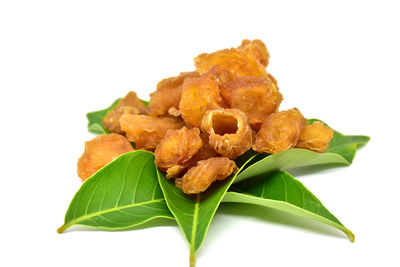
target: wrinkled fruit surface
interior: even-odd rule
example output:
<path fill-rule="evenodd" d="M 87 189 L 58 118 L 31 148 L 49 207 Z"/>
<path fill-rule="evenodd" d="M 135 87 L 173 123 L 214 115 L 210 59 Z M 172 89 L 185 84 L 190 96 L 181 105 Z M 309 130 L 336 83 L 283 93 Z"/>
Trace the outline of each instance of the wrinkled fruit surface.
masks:
<path fill-rule="evenodd" d="M 207 159 L 212 157 L 216 157 L 219 156 L 217 152 L 209 145 L 209 139 L 207 134 L 201 133 L 200 136 L 202 138 L 202 142 L 203 144 L 197 153 L 192 156 L 188 161 L 186 161 L 184 165 L 180 165 L 179 168 L 175 166 L 167 170 L 167 178 L 171 178 L 172 177 L 176 178 L 183 174 L 189 169 L 195 165 L 196 165 L 198 161 Z"/>
<path fill-rule="evenodd" d="M 134 150 L 132 146 L 128 140 L 124 136 L 117 134 L 113 133 L 108 135 L 104 134 L 98 136 L 89 141 L 85 142 L 85 150 L 81 157 L 79 158 L 77 172 L 78 170 L 78 175 L 83 181 L 90 177 L 97 171 L 112 161 L 120 155 Z"/>
<path fill-rule="evenodd" d="M 267 68 L 270 55 L 265 44 L 260 40 L 258 39 L 250 40 L 244 39 L 246 40 L 243 40 L 241 45 L 237 48 L 247 53 L 253 55 L 265 68 L 266 66 Z"/>
<path fill-rule="evenodd" d="M 128 140 L 135 143 L 136 149 L 142 149 L 152 151 L 154 151 L 166 134 L 168 130 L 175 129 L 180 129 L 183 125 L 183 121 L 178 118 L 168 117 L 153 117 L 146 115 L 137 115 L 125 114 L 120 118 L 120 122 L 121 128 L 126 134 Z"/>
<path fill-rule="evenodd" d="M 215 110 L 207 111 L 202 120 L 202 130 L 209 134 L 209 144 L 216 152 L 223 156 L 233 159 L 246 152 L 252 146 L 252 129 L 248 123 L 246 114 L 237 109 L 219 109 Z"/>
<path fill-rule="evenodd" d="M 157 166 L 161 169 L 165 170 L 169 168 L 173 167 L 177 165 L 183 165 L 194 155 L 199 151 L 203 144 L 202 140 L 200 136 L 200 130 L 197 128 L 193 128 L 189 130 L 186 126 L 178 130 L 169 130 L 161 141 L 154 153 L 155 157 L 155 162 Z"/>
<path fill-rule="evenodd" d="M 197 78 L 190 78 L 186 79 L 183 83 L 183 87 L 182 94 L 180 102 L 179 107 L 180 112 L 183 119 L 187 124 L 200 128 L 202 118 L 206 111 L 220 108 L 225 106 L 224 102 L 220 94 L 219 76 L 213 71 L 211 71 Z"/>
<path fill-rule="evenodd" d="M 303 148 L 311 150 L 317 152 L 321 153 L 326 151 L 332 138 L 333 138 L 334 132 L 332 129 L 326 126 L 322 122 L 316 121 L 311 124 L 304 126 L 300 134 L 298 142 L 296 145 L 297 148 Z"/>
<path fill-rule="evenodd" d="M 255 129 L 259 129 L 263 120 L 269 115 L 277 111 L 282 100 L 282 97 L 277 88 L 270 79 L 266 78 L 252 77 L 242 77 L 237 79 L 224 83 L 221 90 L 222 95 L 231 108 L 239 109 L 247 115 L 250 125 Z"/>
<path fill-rule="evenodd" d="M 277 112 L 270 115 L 264 120 L 259 131 L 256 136 L 256 139 L 252 147 L 256 151 L 261 153 L 264 152 L 268 153 L 273 154 L 286 150 L 295 146 L 299 138 L 300 133 L 303 128 L 305 124 L 306 120 L 297 108 L 294 108 L 289 110 Z"/>
<path fill-rule="evenodd" d="M 172 108 L 178 109 L 182 91 L 182 85 L 183 81 L 187 78 L 194 78 L 200 76 L 195 72 L 184 72 L 179 75 L 180 76 L 168 78 L 161 81 L 157 84 L 157 90 L 150 95 L 149 108 L 149 115 L 154 116 L 167 115 L 169 110 Z"/>
<path fill-rule="evenodd" d="M 125 114 L 147 114 L 147 109 L 145 105 L 137 96 L 136 92 L 131 91 L 122 99 L 119 102 L 112 110 L 108 112 L 106 116 L 104 117 L 102 122 L 106 129 L 111 132 L 118 133 L 122 133 L 119 121 L 120 117 Z"/>
<path fill-rule="evenodd" d="M 224 157 L 215 157 L 204 160 L 198 162 L 196 166 L 193 167 L 181 178 L 176 179 L 175 182 L 176 186 L 182 189 L 184 193 L 189 194 L 197 194 L 204 191 L 215 181 L 219 180 L 223 180 L 233 173 L 237 173 L 238 169 L 234 161 Z"/>
<path fill-rule="evenodd" d="M 211 68 L 215 66 L 219 66 L 228 71 L 234 78 L 246 76 L 262 77 L 266 77 L 267 73 L 263 65 L 251 54 L 242 49 L 230 48 L 232 49 L 225 49 L 214 52 L 209 54 L 205 53 L 198 56 L 194 59 L 194 62 L 198 72 L 201 74 L 207 73 Z"/>

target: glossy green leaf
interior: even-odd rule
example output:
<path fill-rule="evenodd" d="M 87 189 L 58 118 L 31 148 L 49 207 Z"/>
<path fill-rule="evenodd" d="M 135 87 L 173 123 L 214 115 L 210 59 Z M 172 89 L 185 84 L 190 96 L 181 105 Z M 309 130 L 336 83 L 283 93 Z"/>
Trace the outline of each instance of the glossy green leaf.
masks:
<path fill-rule="evenodd" d="M 106 134 L 111 133 L 107 130 L 106 130 L 102 123 L 102 121 L 106 114 L 116 105 L 117 105 L 120 100 L 119 98 L 112 103 L 112 105 L 105 109 L 97 111 L 87 113 L 88 125 L 88 131 L 97 134 Z"/>
<path fill-rule="evenodd" d="M 109 134 L 110 132 L 103 126 L 102 121 L 103 119 L 110 110 L 116 105 L 117 105 L 121 98 L 115 100 L 108 108 L 101 110 L 87 113 L 88 125 L 88 131 L 96 134 Z M 148 101 L 142 100 L 143 103 L 147 106 L 148 106 Z"/>
<path fill-rule="evenodd" d="M 190 263 L 193 267 L 195 263 L 195 254 L 200 247 L 205 237 L 212 219 L 222 199 L 235 178 L 237 175 L 233 175 L 224 181 L 216 182 L 208 189 L 204 192 L 196 195 L 187 195 L 180 189 L 175 186 L 173 181 L 166 179 L 162 172 L 158 171 L 159 182 L 163 192 L 167 204 L 171 212 L 175 218 L 190 246 Z M 242 164 L 243 169 L 246 163 Z"/>
<path fill-rule="evenodd" d="M 335 216 L 331 214 L 315 196 L 300 182 L 294 178 L 289 173 L 282 171 L 276 171 L 271 173 L 252 178 L 233 185 L 223 198 L 223 202 L 230 202 L 254 204 L 259 205 L 278 210 L 302 217 L 314 220 L 334 227 L 345 233 L 351 241 L 354 241 L 354 234 L 344 226 Z"/>
<path fill-rule="evenodd" d="M 64 225 L 59 228 L 57 232 L 61 233 L 72 225 L 83 225 L 96 228 L 109 229 L 123 229 L 132 227 L 160 217 L 174 219 L 166 204 L 160 187 L 157 178 L 157 171 L 154 161 L 154 157 L 152 153 L 138 150 L 124 154 L 97 172 L 83 183 L 81 187 L 72 200 L 66 214 Z"/>
<path fill-rule="evenodd" d="M 237 177 L 234 182 L 236 183 L 245 179 L 267 173 L 272 171 L 281 169 L 286 170 L 293 168 L 299 167 L 328 164 L 351 165 L 358 146 L 365 144 L 369 141 L 370 138 L 366 136 L 360 136 L 344 135 L 336 131 L 335 131 L 329 147 L 327 151 L 323 153 L 319 153 L 304 149 L 295 148 L 271 155 L 265 153 L 257 155 L 255 158 Z M 307 123 L 311 123 L 317 119 L 310 119 Z"/>

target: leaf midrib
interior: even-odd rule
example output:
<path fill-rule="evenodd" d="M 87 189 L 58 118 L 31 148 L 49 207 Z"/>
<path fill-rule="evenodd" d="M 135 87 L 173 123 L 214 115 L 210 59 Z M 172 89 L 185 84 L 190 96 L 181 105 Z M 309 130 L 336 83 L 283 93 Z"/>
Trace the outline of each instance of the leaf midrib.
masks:
<path fill-rule="evenodd" d="M 62 226 L 58 229 L 64 228 L 62 229 L 66 229 L 73 225 L 91 218 L 109 213 L 129 208 L 143 206 L 148 204 L 161 202 L 166 200 L 162 199 L 155 199 L 139 203 L 132 203 L 127 205 L 121 206 L 119 206 L 103 210 L 98 211 L 93 213 L 87 214 L 84 215 L 71 220 L 67 222 Z"/>
<path fill-rule="evenodd" d="M 273 155 L 269 155 L 261 160 L 256 162 L 249 166 L 242 172 L 237 175 L 238 180 L 237 178 L 234 182 L 234 184 L 245 179 L 241 179 L 243 173 L 246 173 L 246 171 L 256 168 L 258 166 L 263 164 L 262 160 L 267 160 L 268 157 L 275 156 Z M 321 153 L 313 152 L 320 155 L 328 156 L 332 156 L 337 158 L 341 160 L 341 162 L 335 162 L 339 164 L 349 165 L 352 163 L 348 161 L 348 160 L 341 155 L 337 153 L 331 152 L 327 152 Z M 282 168 L 280 167 L 276 169 L 287 169 L 299 167 L 300 167 L 304 166 L 302 165 L 293 167 L 286 168 Z M 300 157 L 290 161 L 292 162 L 290 163 L 297 162 L 300 158 Z M 294 148 L 292 149 L 301 150 L 298 148 Z M 320 163 L 323 164 L 325 163 Z M 309 165 L 304 165 L 307 166 Z"/>
<path fill-rule="evenodd" d="M 201 198 L 201 193 L 198 193 L 196 197 L 196 202 L 194 210 L 192 227 L 191 240 L 190 248 L 191 252 L 191 254 L 194 254 L 195 252 L 195 245 L 197 228 L 197 224 L 199 213 L 199 206 Z"/>
<path fill-rule="evenodd" d="M 238 202 L 236 201 L 224 201 L 225 197 L 230 195 L 234 195 L 243 196 L 256 200 L 264 202 L 277 203 L 279 204 L 288 206 L 294 209 L 307 214 L 306 218 L 310 219 L 310 217 L 317 217 L 318 219 L 317 221 L 325 223 L 335 228 L 340 230 L 346 234 L 352 243 L 353 241 L 354 243 L 354 234 L 344 226 L 334 222 L 320 215 L 299 207 L 291 203 L 279 200 L 269 199 L 264 198 L 248 194 L 249 193 L 227 192 L 222 202 Z M 280 210 L 272 206 L 267 206 L 270 208 L 276 210 Z M 250 204 L 262 206 L 262 205 L 254 203 L 247 203 L 245 204 Z M 290 212 L 284 211 L 285 212 L 290 214 Z"/>

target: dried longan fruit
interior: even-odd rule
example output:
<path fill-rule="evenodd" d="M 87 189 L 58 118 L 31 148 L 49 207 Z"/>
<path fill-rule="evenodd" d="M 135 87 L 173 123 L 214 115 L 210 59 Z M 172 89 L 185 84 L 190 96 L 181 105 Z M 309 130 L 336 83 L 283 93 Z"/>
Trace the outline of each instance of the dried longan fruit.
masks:
<path fill-rule="evenodd" d="M 181 114 L 178 108 L 174 107 L 171 107 L 170 109 L 169 107 L 168 114 L 172 116 L 177 117 L 181 116 Z"/>
<path fill-rule="evenodd" d="M 186 164 L 189 167 L 191 167 L 195 165 L 198 161 L 206 159 L 213 157 L 219 156 L 217 152 L 210 146 L 209 142 L 209 138 L 208 134 L 202 133 L 200 133 L 200 137 L 202 138 L 203 144 L 203 145 L 199 150 Z"/>
<path fill-rule="evenodd" d="M 202 118 L 206 111 L 224 107 L 225 104 L 220 94 L 220 83 L 221 77 L 218 71 L 219 67 L 214 67 L 211 71 L 196 78 L 189 78 L 184 80 L 181 98 L 179 106 L 179 110 L 184 121 L 189 125 L 200 128 Z"/>
<path fill-rule="evenodd" d="M 262 41 L 258 39 L 251 40 L 243 39 L 241 45 L 237 48 L 251 54 L 265 67 L 267 67 L 270 56 L 266 46 Z"/>
<path fill-rule="evenodd" d="M 266 77 L 267 73 L 263 65 L 251 54 L 241 49 L 232 48 L 230 49 L 225 49 L 214 52 L 210 54 L 203 53 L 198 56 L 194 59 L 194 63 L 196 67 L 198 72 L 201 74 L 207 73 L 213 66 L 219 66 L 223 69 L 229 72 L 233 78 L 247 76 L 262 77 Z"/>
<path fill-rule="evenodd" d="M 185 170 L 188 167 L 180 165 L 176 165 L 171 167 L 166 170 L 166 178 L 170 179 L 172 178 L 176 178 L 180 176 Z"/>
<path fill-rule="evenodd" d="M 270 80 L 272 82 L 272 86 L 278 91 L 279 101 L 280 102 L 282 102 L 283 98 L 283 96 L 280 92 L 279 90 L 278 83 L 274 76 L 273 76 L 269 73 L 268 72 L 267 79 Z"/>
<path fill-rule="evenodd" d="M 249 150 L 252 144 L 252 130 L 248 122 L 246 114 L 237 109 L 220 109 L 216 110 L 211 110 L 206 112 L 202 120 L 202 130 L 209 134 L 209 144 L 216 152 L 225 157 L 233 159 Z"/>
<path fill-rule="evenodd" d="M 264 120 L 254 142 L 252 147 L 254 151 L 261 152 L 265 152 L 273 154 L 286 150 L 295 146 L 299 138 L 300 133 L 304 126 L 306 122 L 306 120 L 297 108 L 294 108 L 289 110 L 277 112 L 270 115 Z"/>
<path fill-rule="evenodd" d="M 122 133 L 119 121 L 120 117 L 125 114 L 134 114 L 132 115 L 141 114 L 147 114 L 147 109 L 144 103 L 138 98 L 136 92 L 130 91 L 126 96 L 119 101 L 119 102 L 113 109 L 109 111 L 103 119 L 102 122 L 106 129 L 112 132 L 118 133 Z"/>
<path fill-rule="evenodd" d="M 263 120 L 269 115 L 277 111 L 282 100 L 282 97 L 277 88 L 270 79 L 257 77 L 241 77 L 231 81 L 227 82 L 222 85 L 221 92 L 222 95 L 231 108 L 239 109 L 247 115 L 249 123 L 254 129 L 259 129 Z"/>
<path fill-rule="evenodd" d="M 98 136 L 89 141 L 85 142 L 85 148 L 84 152 L 78 161 L 78 167 L 77 169 L 78 175 L 83 181 L 91 176 L 100 169 L 112 161 L 120 155 L 134 150 L 132 146 L 128 140 L 124 136 L 117 134 L 112 133 L 108 135 L 104 134 Z"/>
<path fill-rule="evenodd" d="M 234 161 L 224 157 L 215 157 L 204 160 L 198 162 L 197 165 L 189 169 L 187 173 L 181 178 L 175 179 L 175 185 L 183 190 L 184 193 L 189 194 L 197 194 L 204 191 L 215 181 L 220 180 L 224 180 L 233 173 L 237 173 L 238 169 Z"/>
<path fill-rule="evenodd" d="M 136 149 L 142 149 L 151 151 L 155 150 L 157 146 L 164 137 L 169 129 L 181 129 L 184 125 L 183 121 L 179 118 L 169 117 L 153 117 L 146 115 L 137 115 L 125 114 L 120 118 L 120 122 L 121 128 L 126 134 L 128 140 L 135 143 Z"/>
<path fill-rule="evenodd" d="M 210 158 L 219 156 L 217 152 L 209 145 L 209 140 L 208 135 L 204 134 L 205 133 L 200 133 L 200 136 L 203 144 L 196 154 L 195 154 L 189 159 L 181 165 L 177 165 L 167 169 L 167 173 L 166 177 L 169 178 L 176 178 L 183 174 L 189 169 L 195 165 L 196 165 L 198 161 L 204 160 Z"/>
<path fill-rule="evenodd" d="M 183 127 L 183 128 L 175 130 L 169 130 L 159 144 L 156 149 L 154 154 L 155 156 L 155 162 L 157 166 L 161 169 L 165 170 L 169 168 L 173 167 L 177 165 L 183 165 L 194 155 L 199 151 L 203 144 L 202 140 L 200 136 L 200 130 L 196 127 L 189 129 L 187 127 Z M 176 171 L 171 170 L 169 171 L 175 173 Z"/>
<path fill-rule="evenodd" d="M 331 140 L 333 138 L 334 132 L 332 129 L 326 126 L 322 122 L 316 121 L 311 124 L 304 126 L 300 134 L 299 139 L 295 147 L 308 149 L 313 151 L 321 153 L 325 152 L 328 148 Z"/>
<path fill-rule="evenodd" d="M 267 77 L 273 84 L 277 89 L 278 90 L 279 90 L 278 83 L 276 79 L 272 74 L 268 73 L 267 76 Z"/>
<path fill-rule="evenodd" d="M 197 72 L 182 72 L 179 76 L 170 78 L 164 79 L 158 83 L 156 91 L 150 94 L 149 108 L 149 115 L 153 116 L 157 116 L 170 114 L 169 110 L 172 108 L 178 109 L 182 91 L 182 85 L 183 81 L 187 78 L 192 78 L 200 76 Z"/>

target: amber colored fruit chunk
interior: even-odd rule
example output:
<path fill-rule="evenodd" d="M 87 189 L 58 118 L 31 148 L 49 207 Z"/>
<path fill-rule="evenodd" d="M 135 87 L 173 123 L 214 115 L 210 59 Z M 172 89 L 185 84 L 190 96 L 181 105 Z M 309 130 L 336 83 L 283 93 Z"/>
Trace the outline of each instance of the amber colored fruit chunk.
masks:
<path fill-rule="evenodd" d="M 209 138 L 208 134 L 200 133 L 200 137 L 202 138 L 203 144 L 203 145 L 199 150 L 186 164 L 189 167 L 191 167 L 195 165 L 198 161 L 218 156 L 218 153 L 210 146 L 209 142 Z"/>
<path fill-rule="evenodd" d="M 313 151 L 321 153 L 326 151 L 332 138 L 333 138 L 334 132 L 332 129 L 326 126 L 322 122 L 316 121 L 311 124 L 304 126 L 300 134 L 298 142 L 295 147 L 308 149 Z"/>
<path fill-rule="evenodd" d="M 81 157 L 79 158 L 77 171 L 80 178 L 84 181 L 91 176 L 97 171 L 113 160 L 120 155 L 134 150 L 132 146 L 128 140 L 124 136 L 117 134 L 103 134 L 98 136 L 89 141 L 85 142 L 85 150 Z"/>
<path fill-rule="evenodd" d="M 270 56 L 266 46 L 262 41 L 258 39 L 250 40 L 244 39 L 238 49 L 242 50 L 252 55 L 265 67 L 267 67 Z"/>
<path fill-rule="evenodd" d="M 176 165 L 172 167 L 171 167 L 166 170 L 166 178 L 170 179 L 172 178 L 176 178 L 180 176 L 185 170 L 188 167 L 180 165 Z"/>
<path fill-rule="evenodd" d="M 172 116 L 177 117 L 181 116 L 181 114 L 178 108 L 174 107 L 172 107 L 168 110 L 168 114 Z"/>
<path fill-rule="evenodd" d="M 294 108 L 289 110 L 277 112 L 270 115 L 264 120 L 259 131 L 256 136 L 256 139 L 252 147 L 254 151 L 261 152 L 265 152 L 273 154 L 286 150 L 295 146 L 299 138 L 300 133 L 303 128 L 305 124 L 306 120 L 297 108 Z"/>
<path fill-rule="evenodd" d="M 180 76 L 168 78 L 161 81 L 157 84 L 157 90 L 150 95 L 149 108 L 149 115 L 154 116 L 167 115 L 172 107 L 178 109 L 182 91 L 182 84 L 185 79 L 188 78 L 198 77 L 200 75 L 196 72 L 184 72 L 179 75 Z"/>
<path fill-rule="evenodd" d="M 126 134 L 128 140 L 134 142 L 137 149 L 142 149 L 151 151 L 155 150 L 157 146 L 164 137 L 169 129 L 178 129 L 182 128 L 184 123 L 180 118 L 168 117 L 153 117 L 146 115 L 137 115 L 125 114 L 120 119 L 121 128 Z"/>
<path fill-rule="evenodd" d="M 272 82 L 275 87 L 277 87 L 278 91 L 279 89 L 278 84 L 276 78 L 272 75 L 269 73 L 268 72 L 267 78 Z"/>
<path fill-rule="evenodd" d="M 221 92 L 222 95 L 231 108 L 239 109 L 247 115 L 250 125 L 255 129 L 259 129 L 263 120 L 269 115 L 277 111 L 282 100 L 282 97 L 277 88 L 270 79 L 254 77 L 241 77 L 231 81 L 227 82 L 222 85 Z"/>
<path fill-rule="evenodd" d="M 283 96 L 279 91 L 279 89 L 277 81 L 270 73 L 268 73 L 267 78 L 269 80 L 272 82 L 272 86 L 278 91 L 279 98 L 280 98 L 279 102 L 282 102 L 283 98 Z"/>
<path fill-rule="evenodd" d="M 183 127 L 183 128 L 175 130 L 169 130 L 159 144 L 156 149 L 154 154 L 155 156 L 155 162 L 157 166 L 161 169 L 167 169 L 177 165 L 183 165 L 194 155 L 199 151 L 203 144 L 202 140 L 200 136 L 200 130 L 197 128 L 193 128 L 189 130 L 187 127 Z"/>
<path fill-rule="evenodd" d="M 190 125 L 200 128 L 202 118 L 206 111 L 224 107 L 225 103 L 220 95 L 220 81 L 221 77 L 217 74 L 217 66 L 209 72 L 197 78 L 189 78 L 184 80 L 182 94 L 179 106 L 179 110 L 184 121 Z"/>
<path fill-rule="evenodd" d="M 213 66 L 219 66 L 223 69 L 227 70 L 231 74 L 233 78 L 247 76 L 262 77 L 266 77 L 267 73 L 263 65 L 251 54 L 241 49 L 232 48 L 230 49 L 225 49 L 214 52 L 210 54 L 203 53 L 198 56 L 194 59 L 194 63 L 196 67 L 198 72 L 201 74 L 207 73 Z"/>
<path fill-rule="evenodd" d="M 200 136 L 203 144 L 197 153 L 193 155 L 190 159 L 184 162 L 183 165 L 177 165 L 167 169 L 167 173 L 166 177 L 169 178 L 176 178 L 178 177 L 192 167 L 197 164 L 198 161 L 204 160 L 213 157 L 217 157 L 218 153 L 209 145 L 209 140 L 208 135 L 204 134 L 205 133 L 200 133 Z"/>
<path fill-rule="evenodd" d="M 147 109 L 144 103 L 137 96 L 136 92 L 131 91 L 122 99 L 119 102 L 111 111 L 109 111 L 103 119 L 102 122 L 106 129 L 112 132 L 118 133 L 122 133 L 119 121 L 120 117 L 125 114 L 147 114 Z"/>
<path fill-rule="evenodd" d="M 207 111 L 202 120 L 202 130 L 209 134 L 209 144 L 215 151 L 223 156 L 233 159 L 249 150 L 252 144 L 252 130 L 248 122 L 246 114 L 237 109 L 219 109 L 215 110 Z"/>
<path fill-rule="evenodd" d="M 224 157 L 215 157 L 200 161 L 197 164 L 197 165 L 188 170 L 188 172 L 181 178 L 176 179 L 175 182 L 176 186 L 182 189 L 184 193 L 189 194 L 197 194 L 204 191 L 215 181 L 219 180 L 223 180 L 233 173 L 237 173 L 238 169 L 234 161 Z"/>

